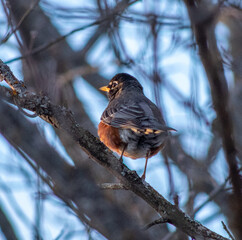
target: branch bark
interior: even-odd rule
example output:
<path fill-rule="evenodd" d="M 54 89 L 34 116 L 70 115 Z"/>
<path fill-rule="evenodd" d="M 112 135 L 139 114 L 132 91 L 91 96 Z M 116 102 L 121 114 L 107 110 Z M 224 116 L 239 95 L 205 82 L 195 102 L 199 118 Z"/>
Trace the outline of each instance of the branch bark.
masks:
<path fill-rule="evenodd" d="M 151 239 L 147 233 L 142 232 L 137 224 L 128 214 L 124 212 L 122 208 L 104 196 L 104 195 L 95 183 L 88 169 L 81 167 L 76 168 L 68 164 L 46 141 L 44 137 L 40 134 L 36 125 L 26 120 L 19 112 L 0 100 L 0 114 L 2 117 L 0 123 L 0 133 L 11 143 L 17 146 L 33 160 L 37 166 L 41 167 L 48 176 L 50 186 L 54 193 L 66 203 L 74 203 L 76 210 L 76 212 L 82 221 L 84 217 L 87 223 L 109 239 Z"/>
<path fill-rule="evenodd" d="M 76 119 L 81 126 L 89 131 L 95 136 L 98 132 L 85 110 L 81 102 L 76 95 L 73 85 L 74 78 L 71 78 L 68 83 L 62 84 L 60 80 L 59 76 L 78 68 L 82 67 L 87 68 L 92 68 L 85 59 L 86 55 L 81 52 L 76 52 L 69 46 L 67 41 L 63 40 L 45 51 L 34 55 L 22 61 L 23 67 L 24 81 L 32 86 L 45 82 L 51 93 L 46 95 L 57 101 L 54 104 L 67 105 L 70 110 L 74 112 Z M 44 11 L 38 5 L 19 27 L 19 31 L 26 46 L 30 46 L 32 41 L 32 47 L 29 51 L 60 37 L 60 35 Z M 97 182 L 113 182 L 115 177 L 99 165 L 90 160 L 86 154 L 81 149 L 64 131 L 55 128 L 55 131 L 73 162 L 76 166 L 83 165 L 90 169 Z M 127 191 L 118 192 L 106 191 L 105 194 L 121 205 L 127 212 L 136 217 L 140 225 L 143 225 L 157 217 L 157 213 L 147 204 L 141 199 Z M 9 0 L 9 2 L 15 22 L 18 22 L 34 0 Z M 101 76 L 97 71 L 93 73 L 84 74 L 79 75 L 87 81 L 92 86 L 97 89 L 108 83 L 108 80 Z M 117 5 L 109 8 L 120 14 L 127 8 L 132 1 L 122 0 Z M 153 239 L 157 239 L 159 235 L 164 235 L 168 232 L 167 225 L 161 226 L 163 227 L 150 229 L 148 232 L 154 234 Z M 32 35 L 33 29 L 36 34 L 36 38 L 32 40 Z M 30 72 L 33 64 L 36 71 Z M 29 60 L 30 65 L 25 66 Z M 39 79 L 39 75 L 44 77 Z M 100 14 L 96 12 L 97 17 Z M 40 91 L 37 88 L 35 92 Z M 103 35 L 99 34 L 99 38 Z M 70 10 L 70 15 L 73 13 Z M 124 204 L 128 202 L 131 204 Z M 93 34 L 95 35 L 95 30 Z"/>
<path fill-rule="evenodd" d="M 88 131 L 80 127 L 76 122 L 71 112 L 61 106 L 53 105 L 46 96 L 39 96 L 35 94 L 27 92 L 27 88 L 21 91 L 18 87 L 15 91 L 19 94 L 12 96 L 17 104 L 22 107 L 34 112 L 42 118 L 54 126 L 67 132 L 92 159 L 104 167 L 120 180 L 124 184 L 126 188 L 133 192 L 144 200 L 164 218 L 169 220 L 168 221 L 172 224 L 195 239 L 215 239 L 222 240 L 227 239 L 215 233 L 196 221 L 187 216 L 187 215 L 178 208 L 170 203 L 161 195 L 147 183 L 140 178 L 135 172 L 129 169 L 116 158 L 113 155 L 110 150 Z M 8 68 L 1 60 L 0 65 L 0 75 L 2 80 L 7 80 L 8 83 L 16 82 L 16 78 Z"/>

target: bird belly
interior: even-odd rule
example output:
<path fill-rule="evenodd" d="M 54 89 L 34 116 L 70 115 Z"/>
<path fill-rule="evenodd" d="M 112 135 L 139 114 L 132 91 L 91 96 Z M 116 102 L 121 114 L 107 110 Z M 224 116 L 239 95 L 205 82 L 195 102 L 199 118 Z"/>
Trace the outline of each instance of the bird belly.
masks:
<path fill-rule="evenodd" d="M 119 135 L 119 130 L 109 125 L 107 125 L 102 122 L 100 122 L 98 126 L 98 134 L 100 138 L 101 141 L 110 149 L 115 152 L 116 152 L 121 155 L 124 145 Z"/>
<path fill-rule="evenodd" d="M 126 146 L 125 150 L 123 154 L 126 157 L 133 158 L 131 159 L 145 158 L 149 151 L 149 157 L 153 156 L 159 152 L 163 147 L 166 134 L 163 133 L 159 134 L 150 133 L 152 134 L 142 134 L 136 133 L 129 129 L 121 129 L 115 128 L 109 125 L 107 125 L 100 121 L 98 128 L 98 134 L 101 140 L 107 147 L 113 151 L 118 153 L 120 156 L 122 152 L 125 145 Z"/>

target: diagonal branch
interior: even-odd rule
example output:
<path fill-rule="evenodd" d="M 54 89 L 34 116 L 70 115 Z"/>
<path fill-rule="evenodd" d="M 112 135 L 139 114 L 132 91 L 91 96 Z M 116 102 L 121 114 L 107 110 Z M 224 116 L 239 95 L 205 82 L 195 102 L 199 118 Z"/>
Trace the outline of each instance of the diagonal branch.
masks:
<path fill-rule="evenodd" d="M 82 31 L 88 28 L 90 28 L 98 25 L 100 28 L 105 29 L 107 24 L 110 24 L 111 19 L 115 18 L 116 16 L 120 16 L 120 11 L 124 9 L 125 9 L 126 5 L 130 5 L 136 2 L 137 0 L 127 4 L 126 1 L 121 4 L 117 4 L 119 5 L 112 11 L 111 10 L 111 14 L 104 17 L 96 20 L 83 26 L 76 28 L 65 34 L 47 43 L 44 43 L 44 44 L 37 47 L 30 52 L 24 55 L 19 56 L 9 60 L 5 63 L 11 63 L 15 61 L 23 59 L 27 57 L 41 52 L 64 40 L 74 34 L 80 31 Z"/>
<path fill-rule="evenodd" d="M 35 163 L 34 165 L 43 169 L 48 176 L 49 184 L 55 195 L 64 201 L 67 205 L 74 204 L 79 218 L 83 221 L 84 215 L 89 225 L 98 231 L 108 239 L 126 239 L 127 233 L 134 237 L 131 239 L 151 239 L 148 234 L 141 232 L 137 223 L 119 206 L 114 202 L 107 198 L 98 187 L 95 182 L 88 169 L 84 165 L 77 168 L 70 165 L 48 144 L 46 140 L 41 134 L 35 124 L 30 122 L 14 109 L 0 99 L 0 113 L 1 117 L 0 126 L 0 132 L 13 146 L 17 146 L 23 153 L 28 155 Z"/>
<path fill-rule="evenodd" d="M 72 113 L 65 108 L 58 106 L 52 104 L 46 96 L 40 96 L 24 91 L 23 94 L 19 94 L 15 96 L 12 96 L 18 104 L 20 106 L 36 113 L 42 118 L 54 126 L 67 132 L 93 160 L 106 168 L 124 184 L 126 188 L 133 192 L 144 200 L 164 218 L 169 220 L 168 221 L 172 224 L 195 239 L 217 239 L 222 240 L 227 239 L 213 232 L 188 216 L 178 208 L 169 202 L 147 183 L 140 178 L 137 174 L 129 169 L 116 158 L 113 155 L 110 150 L 105 147 L 100 141 L 89 132 L 78 125 L 75 120 Z M 7 74 L 1 69 L 8 69 L 2 61 L 0 63 L 0 78 L 6 80 L 7 75 L 7 83 L 11 83 L 13 79 L 17 80 L 9 69 Z M 21 90 L 16 89 L 16 93 Z"/>
<path fill-rule="evenodd" d="M 8 218 L 6 214 L 1 207 L 0 205 L 0 226 L 1 230 L 6 238 L 7 239 L 17 240 L 19 238 L 16 235 L 15 231 Z"/>

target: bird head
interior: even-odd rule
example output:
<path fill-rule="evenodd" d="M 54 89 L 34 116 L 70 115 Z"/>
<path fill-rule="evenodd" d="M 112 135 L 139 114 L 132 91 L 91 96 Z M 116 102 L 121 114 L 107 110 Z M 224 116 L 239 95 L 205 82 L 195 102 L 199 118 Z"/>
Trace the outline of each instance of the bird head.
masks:
<path fill-rule="evenodd" d="M 117 74 L 112 78 L 107 86 L 104 86 L 99 89 L 105 92 L 106 90 L 109 100 L 111 100 L 119 96 L 123 90 L 124 91 L 135 90 L 143 93 L 143 88 L 136 78 L 126 73 L 121 73 Z"/>

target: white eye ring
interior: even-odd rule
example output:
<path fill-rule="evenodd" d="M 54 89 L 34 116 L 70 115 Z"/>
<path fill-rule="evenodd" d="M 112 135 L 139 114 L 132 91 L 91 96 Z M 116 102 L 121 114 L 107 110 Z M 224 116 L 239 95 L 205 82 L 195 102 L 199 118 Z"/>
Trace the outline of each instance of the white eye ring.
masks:
<path fill-rule="evenodd" d="M 113 88 L 114 87 L 118 85 L 118 83 L 119 82 L 115 81 L 113 82 L 112 83 Z"/>

